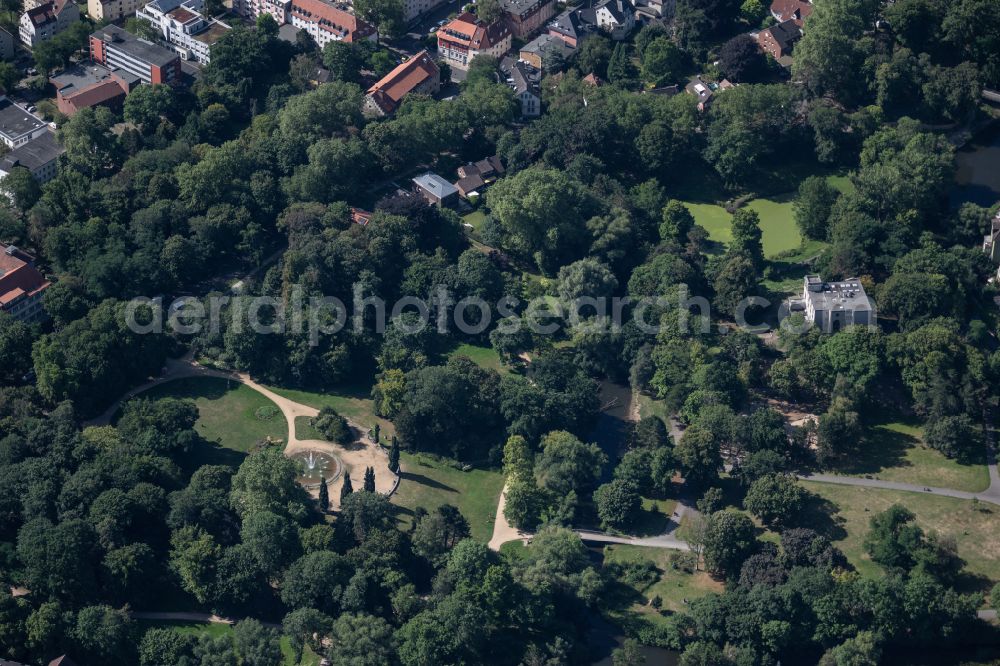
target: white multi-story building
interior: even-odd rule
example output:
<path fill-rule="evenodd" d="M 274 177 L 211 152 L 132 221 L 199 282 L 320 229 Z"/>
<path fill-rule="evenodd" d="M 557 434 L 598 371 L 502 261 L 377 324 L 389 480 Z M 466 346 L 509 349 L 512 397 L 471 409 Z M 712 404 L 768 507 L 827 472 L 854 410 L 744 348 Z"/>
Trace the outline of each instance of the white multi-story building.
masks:
<path fill-rule="evenodd" d="M 70 0 L 54 0 L 29 9 L 21 15 L 19 23 L 19 33 L 21 41 L 30 48 L 37 44 L 48 40 L 67 29 L 70 25 L 80 20 L 80 12 L 76 4 Z"/>
<path fill-rule="evenodd" d="M 205 64 L 210 63 L 212 46 L 231 28 L 226 23 L 202 16 L 203 0 L 153 0 L 135 11 L 138 18 L 147 20 L 160 35 L 161 39 L 172 46 L 183 58 Z"/>
<path fill-rule="evenodd" d="M 875 325 L 875 311 L 873 303 L 867 296 L 863 286 L 858 278 L 851 278 L 836 282 L 824 282 L 818 275 L 807 275 L 804 279 L 803 293 L 801 299 L 790 299 L 789 304 L 791 311 L 803 311 L 806 321 L 812 323 L 825 333 L 835 333 L 849 326 L 856 325 Z"/>
<path fill-rule="evenodd" d="M 321 49 L 328 43 L 334 41 L 357 42 L 365 40 L 377 41 L 378 35 L 376 28 L 354 15 L 352 7 L 346 4 L 328 2 L 324 0 L 233 0 L 233 8 L 235 12 L 252 20 L 263 14 L 270 14 L 278 24 L 289 24 L 308 33 Z"/>

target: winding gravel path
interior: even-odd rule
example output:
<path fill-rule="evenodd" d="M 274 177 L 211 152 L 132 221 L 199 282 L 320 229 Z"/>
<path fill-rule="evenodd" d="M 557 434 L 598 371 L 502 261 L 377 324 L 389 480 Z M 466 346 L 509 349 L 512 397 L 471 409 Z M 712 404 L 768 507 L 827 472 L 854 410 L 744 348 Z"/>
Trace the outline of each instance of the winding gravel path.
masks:
<path fill-rule="evenodd" d="M 376 491 L 389 495 L 396 489 L 397 477 L 388 468 L 387 455 L 381 448 L 368 440 L 366 426 L 347 420 L 357 436 L 354 443 L 344 446 L 323 440 L 296 438 L 295 421 L 298 417 L 312 418 L 319 413 L 318 409 L 298 403 L 282 396 L 255 381 L 248 374 L 211 368 L 200 364 L 193 360 L 190 354 L 180 359 L 168 359 L 163 374 L 127 392 L 99 416 L 82 424 L 86 426 L 108 426 L 123 403 L 159 385 L 186 378 L 209 377 L 236 381 L 264 395 L 280 409 L 287 423 L 287 435 L 284 455 L 289 456 L 302 451 L 315 450 L 337 456 L 343 464 L 345 471 L 352 474 L 352 483 L 355 489 L 360 488 L 362 484 L 363 471 L 367 466 L 375 469 Z M 340 490 L 344 482 L 342 477 L 328 484 L 331 509 L 339 508 Z M 310 489 L 310 493 L 318 497 L 318 489 Z"/>

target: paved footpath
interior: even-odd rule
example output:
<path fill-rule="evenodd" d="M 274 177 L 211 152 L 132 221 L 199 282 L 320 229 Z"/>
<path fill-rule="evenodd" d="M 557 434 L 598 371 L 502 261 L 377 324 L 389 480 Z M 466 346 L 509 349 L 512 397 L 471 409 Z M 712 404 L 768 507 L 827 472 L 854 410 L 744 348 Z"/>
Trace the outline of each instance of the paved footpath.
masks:
<path fill-rule="evenodd" d="M 656 548 L 680 550 L 690 550 L 688 544 L 675 535 L 684 515 L 697 515 L 698 513 L 687 497 L 680 497 L 677 501 L 676 507 L 668 522 L 668 528 L 663 534 L 650 537 L 637 537 L 622 535 L 615 535 L 593 530 L 574 530 L 583 540 L 589 542 L 626 544 Z M 528 541 L 535 535 L 518 529 L 509 523 L 504 513 L 506 500 L 507 484 L 505 483 L 498 505 L 494 523 L 493 535 L 488 545 L 492 550 L 498 551 L 503 543 L 516 540 Z M 677 442 L 682 432 L 674 418 L 670 420 L 671 434 Z M 634 402 L 628 413 L 631 420 L 639 419 L 638 405 Z"/>

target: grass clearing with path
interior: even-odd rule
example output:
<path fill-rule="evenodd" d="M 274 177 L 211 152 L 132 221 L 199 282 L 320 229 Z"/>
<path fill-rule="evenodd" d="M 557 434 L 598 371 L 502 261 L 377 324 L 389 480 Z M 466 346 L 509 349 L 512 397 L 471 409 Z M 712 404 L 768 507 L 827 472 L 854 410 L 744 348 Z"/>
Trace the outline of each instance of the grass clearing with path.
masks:
<path fill-rule="evenodd" d="M 318 409 L 328 406 L 332 408 L 338 413 L 366 429 L 371 427 L 377 422 L 380 426 L 380 431 L 383 437 L 390 437 L 395 431 L 391 422 L 374 414 L 374 404 L 371 398 L 371 386 L 355 385 L 342 385 L 325 392 L 283 388 L 271 386 L 266 387 L 281 396 L 299 403 Z"/>
<path fill-rule="evenodd" d="M 408 529 L 411 524 L 414 510 L 421 506 L 429 512 L 444 504 L 451 504 L 457 507 L 469 523 L 472 537 L 484 543 L 490 540 L 504 479 L 499 471 L 476 469 L 465 471 L 457 468 L 448 460 L 427 454 L 401 452 L 402 480 L 391 502 L 401 509 L 397 517 L 402 529 Z"/>
<path fill-rule="evenodd" d="M 917 523 L 926 533 L 934 529 L 940 536 L 954 538 L 958 554 L 965 562 L 965 571 L 969 573 L 961 587 L 966 591 L 978 590 L 986 591 L 1000 579 L 1000 507 L 981 502 L 978 510 L 972 501 L 919 493 L 812 482 L 801 482 L 804 487 L 828 503 L 825 507 L 830 519 L 825 527 L 817 521 L 809 526 L 832 535 L 834 544 L 844 552 L 848 559 L 863 575 L 876 576 L 883 574 L 883 569 L 868 557 L 863 548 L 863 540 L 869 530 L 871 517 L 897 503 L 904 506 L 915 514 Z"/>
<path fill-rule="evenodd" d="M 917 423 L 896 421 L 877 425 L 869 430 L 863 449 L 847 463 L 829 471 L 833 473 L 855 476 L 869 475 L 884 480 L 973 492 L 981 492 L 989 487 L 989 475 L 984 454 L 975 464 L 962 464 L 923 444 L 922 439 L 922 429 Z"/>
<path fill-rule="evenodd" d="M 715 580 L 703 570 L 690 573 L 672 567 L 670 560 L 672 550 L 622 544 L 608 544 L 603 547 L 604 564 L 626 564 L 646 561 L 652 563 L 657 569 L 656 577 L 651 584 L 637 584 L 618 579 L 619 590 L 613 595 L 616 607 L 611 613 L 612 619 L 621 619 L 625 613 L 636 615 L 655 624 L 665 622 L 665 617 L 660 611 L 683 612 L 690 610 L 685 602 L 723 591 L 723 582 Z M 659 612 L 649 602 L 654 596 L 659 596 L 663 602 Z"/>

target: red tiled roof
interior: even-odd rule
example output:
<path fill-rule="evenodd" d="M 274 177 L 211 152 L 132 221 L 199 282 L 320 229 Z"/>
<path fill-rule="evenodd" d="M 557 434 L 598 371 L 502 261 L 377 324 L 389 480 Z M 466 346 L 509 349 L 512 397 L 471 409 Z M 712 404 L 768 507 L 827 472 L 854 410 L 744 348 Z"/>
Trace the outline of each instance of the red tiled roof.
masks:
<path fill-rule="evenodd" d="M 107 102 L 120 96 L 124 97 L 126 92 L 122 87 L 118 80 L 112 78 L 101 81 L 68 96 L 64 96 L 65 100 L 77 109 L 87 108 Z"/>
<path fill-rule="evenodd" d="M 290 10 L 292 14 L 305 21 L 316 23 L 324 30 L 344 35 L 344 40 L 349 42 L 358 41 L 373 35 L 376 31 L 374 27 L 349 12 L 343 10 L 323 0 L 292 0 Z"/>
<path fill-rule="evenodd" d="M 0 250 L 0 305 L 5 305 L 25 294 L 33 295 L 49 286 L 50 284 L 38 270 L 24 261 Z"/>
<path fill-rule="evenodd" d="M 443 40 L 459 44 L 471 49 L 480 50 L 488 49 L 501 42 L 511 34 L 509 26 L 502 20 L 486 25 L 473 14 L 465 12 L 441 28 L 437 33 L 439 41 Z"/>
<path fill-rule="evenodd" d="M 421 51 L 409 60 L 399 65 L 368 89 L 367 93 L 378 106 L 385 112 L 391 112 L 400 102 L 404 96 L 429 79 L 440 75 L 438 68 L 426 51 Z"/>
<path fill-rule="evenodd" d="M 803 0 L 773 0 L 770 9 L 771 13 L 780 21 L 795 20 L 800 27 L 805 18 L 806 18 L 812 13 L 813 9 L 812 4 Z"/>

